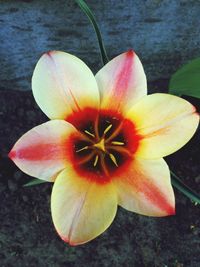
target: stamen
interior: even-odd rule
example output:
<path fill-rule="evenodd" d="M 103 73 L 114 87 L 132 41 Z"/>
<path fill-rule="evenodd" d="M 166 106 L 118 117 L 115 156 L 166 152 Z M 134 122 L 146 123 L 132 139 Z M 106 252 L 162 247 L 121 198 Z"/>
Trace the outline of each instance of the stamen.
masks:
<path fill-rule="evenodd" d="M 92 160 L 93 156 L 94 158 L 95 152 L 94 150 L 93 152 L 92 152 L 87 156 L 86 156 L 80 160 L 78 161 L 78 165 L 87 163 L 88 161 Z"/>
<path fill-rule="evenodd" d="M 113 154 L 109 153 L 109 155 L 114 164 L 118 167 L 118 166 L 115 156 Z"/>
<path fill-rule="evenodd" d="M 98 161 L 99 157 L 100 156 L 96 155 L 95 160 L 93 166 L 94 164 L 94 168 L 96 166 Z"/>
<path fill-rule="evenodd" d="M 102 152 L 100 156 L 101 164 L 102 168 L 106 176 L 109 176 L 109 173 L 106 166 L 104 158 L 104 154 Z"/>
<path fill-rule="evenodd" d="M 106 147 L 108 150 L 111 149 L 123 154 L 128 155 L 126 156 L 132 157 L 132 154 L 131 153 L 127 148 L 120 146 L 107 145 Z"/>
<path fill-rule="evenodd" d="M 86 130 L 84 132 L 93 137 L 95 137 L 95 135 Z"/>
<path fill-rule="evenodd" d="M 115 145 L 119 145 L 122 146 L 126 144 L 123 142 L 116 141 L 112 141 L 111 144 Z"/>
<path fill-rule="evenodd" d="M 115 137 L 120 133 L 122 126 L 122 121 L 117 128 L 118 129 L 114 129 L 116 130 L 107 138 L 106 143 L 108 143 Z"/>
<path fill-rule="evenodd" d="M 112 128 L 112 124 L 111 124 L 104 130 L 104 134 L 105 134 Z"/>
<path fill-rule="evenodd" d="M 86 146 L 76 151 L 77 153 L 87 149 L 90 147 Z"/>
<path fill-rule="evenodd" d="M 96 120 L 95 118 L 94 129 L 95 135 L 97 140 L 101 139 L 100 138 L 99 133 L 99 128 L 98 130 L 99 126 L 99 116 L 97 116 Z"/>

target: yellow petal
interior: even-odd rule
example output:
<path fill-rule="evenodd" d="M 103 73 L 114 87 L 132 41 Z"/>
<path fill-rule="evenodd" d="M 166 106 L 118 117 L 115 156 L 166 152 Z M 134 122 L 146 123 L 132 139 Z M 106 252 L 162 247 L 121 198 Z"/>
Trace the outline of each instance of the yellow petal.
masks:
<path fill-rule="evenodd" d="M 101 184 L 89 181 L 81 177 L 77 177 L 73 170 L 74 169 L 66 168 L 57 178 L 55 183 L 54 183 L 51 200 L 51 207 L 53 222 L 58 233 L 62 239 L 72 245 L 82 244 L 93 239 L 105 231 L 113 221 L 117 210 L 117 197 L 115 189 L 111 183 Z"/>
<path fill-rule="evenodd" d="M 35 127 L 23 135 L 16 143 L 9 154 L 9 156 L 21 170 L 29 175 L 45 180 L 49 181 L 53 181 L 58 173 L 65 168 L 68 163 L 69 157 L 69 152 L 67 148 L 67 142 L 71 134 L 78 134 L 77 130 L 70 124 L 62 120 L 53 120 L 40 125 Z"/>
<path fill-rule="evenodd" d="M 186 144 L 190 140 L 194 134 L 198 126 L 199 122 L 199 116 L 196 112 L 195 107 L 185 100 L 181 98 L 172 95 L 159 93 L 146 96 L 140 101 L 134 105 L 127 115 L 135 124 L 137 133 L 142 136 L 136 155 L 142 158 L 151 158 L 151 159 L 164 157 L 176 151 Z"/>
<path fill-rule="evenodd" d="M 143 215 L 160 217 L 161 216 L 173 215 L 175 212 L 175 202 L 174 195 L 172 187 L 170 183 L 170 174 L 169 169 L 167 165 L 163 159 L 155 160 L 151 160 L 137 159 L 135 158 L 132 163 L 128 171 L 115 179 L 114 182 L 118 189 L 119 205 L 126 209 Z"/>
<path fill-rule="evenodd" d="M 97 73 L 95 77 L 97 81 L 100 92 L 101 102 L 101 107 L 113 109 L 119 111 L 125 111 L 127 110 L 142 97 L 147 94 L 147 90 L 146 77 L 141 63 L 138 57 L 133 50 L 131 50 L 116 57 L 109 62 Z"/>
<path fill-rule="evenodd" d="M 83 61 L 72 55 L 64 52 L 56 51 L 52 51 L 43 55 L 38 62 L 35 68 L 32 79 L 32 84 L 33 94 L 37 103 L 47 116 L 52 119 L 65 119 L 74 112 L 79 111 L 85 107 L 93 107 L 97 108 L 99 105 L 99 93 L 96 81 L 91 71 Z"/>

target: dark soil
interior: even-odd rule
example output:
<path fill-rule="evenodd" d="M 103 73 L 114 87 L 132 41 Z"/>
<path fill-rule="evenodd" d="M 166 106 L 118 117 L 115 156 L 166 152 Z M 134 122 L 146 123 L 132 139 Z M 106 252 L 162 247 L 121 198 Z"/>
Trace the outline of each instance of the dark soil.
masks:
<path fill-rule="evenodd" d="M 32 178 L 21 172 L 7 157 L 8 152 L 19 137 L 28 130 L 37 125 L 48 120 L 42 113 L 36 105 L 31 92 L 21 92 L 0 90 L 0 137 L 1 141 L 0 180 L 0 201 L 1 205 L 0 214 L 1 221 L 0 242 L 0 267 L 44 267 L 48 266 L 59 267 L 81 267 L 85 266 L 98 267 L 123 266 L 128 267 L 157 266 L 196 267 L 200 266 L 200 241 L 199 237 L 200 231 L 200 209 L 186 197 L 175 190 L 176 200 L 176 215 L 164 218 L 152 218 L 138 215 L 119 208 L 117 216 L 110 228 L 101 236 L 87 244 L 77 247 L 70 247 L 59 238 L 54 229 L 51 218 L 50 209 L 50 197 L 52 184 L 47 183 L 27 188 L 22 186 Z M 200 173 L 200 136 L 199 131 L 195 136 L 182 150 L 167 158 L 170 167 L 190 186 L 200 193 L 200 177 L 197 177 Z M 150 83 L 150 88 L 167 88 L 167 81 L 163 80 Z M 198 100 L 190 99 L 195 105 L 200 106 Z"/>

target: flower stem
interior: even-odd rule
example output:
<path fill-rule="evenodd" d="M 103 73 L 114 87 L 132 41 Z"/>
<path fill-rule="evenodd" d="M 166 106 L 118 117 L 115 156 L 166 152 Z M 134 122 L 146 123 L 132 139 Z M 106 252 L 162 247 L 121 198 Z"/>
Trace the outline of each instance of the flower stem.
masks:
<path fill-rule="evenodd" d="M 171 171 L 170 171 L 172 176 L 171 179 L 172 185 L 175 187 L 182 193 L 196 203 L 200 204 L 200 196 L 189 187 L 183 183 L 179 177 L 174 173 Z"/>
<path fill-rule="evenodd" d="M 101 34 L 100 30 L 99 29 L 98 25 L 96 21 L 93 13 L 86 3 L 82 0 L 75 0 L 75 1 L 79 6 L 84 13 L 86 14 L 94 28 L 95 32 L 97 36 L 99 46 L 101 54 L 102 62 L 104 66 L 109 60 L 106 51 Z"/>

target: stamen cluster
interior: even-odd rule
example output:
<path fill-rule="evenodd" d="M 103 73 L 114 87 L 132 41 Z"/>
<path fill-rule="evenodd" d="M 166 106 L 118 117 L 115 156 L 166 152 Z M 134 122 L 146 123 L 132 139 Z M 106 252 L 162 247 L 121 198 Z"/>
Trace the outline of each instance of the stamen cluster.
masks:
<path fill-rule="evenodd" d="M 76 162 L 76 169 L 79 171 L 85 172 L 86 176 L 94 175 L 100 177 L 110 177 L 113 173 L 122 169 L 133 155 L 133 153 L 137 147 L 137 138 L 131 140 L 129 132 L 133 134 L 135 132 L 133 124 L 129 121 L 125 119 L 119 114 L 117 114 L 111 111 L 101 111 L 97 113 L 94 112 L 89 114 L 86 112 L 85 116 L 81 115 L 81 123 L 79 120 L 79 126 L 82 125 L 80 130 L 82 133 L 81 137 L 74 140 L 73 155 L 75 159 L 74 162 Z M 131 136 L 134 138 L 134 135 Z M 93 115 L 90 114 L 97 114 Z"/>

